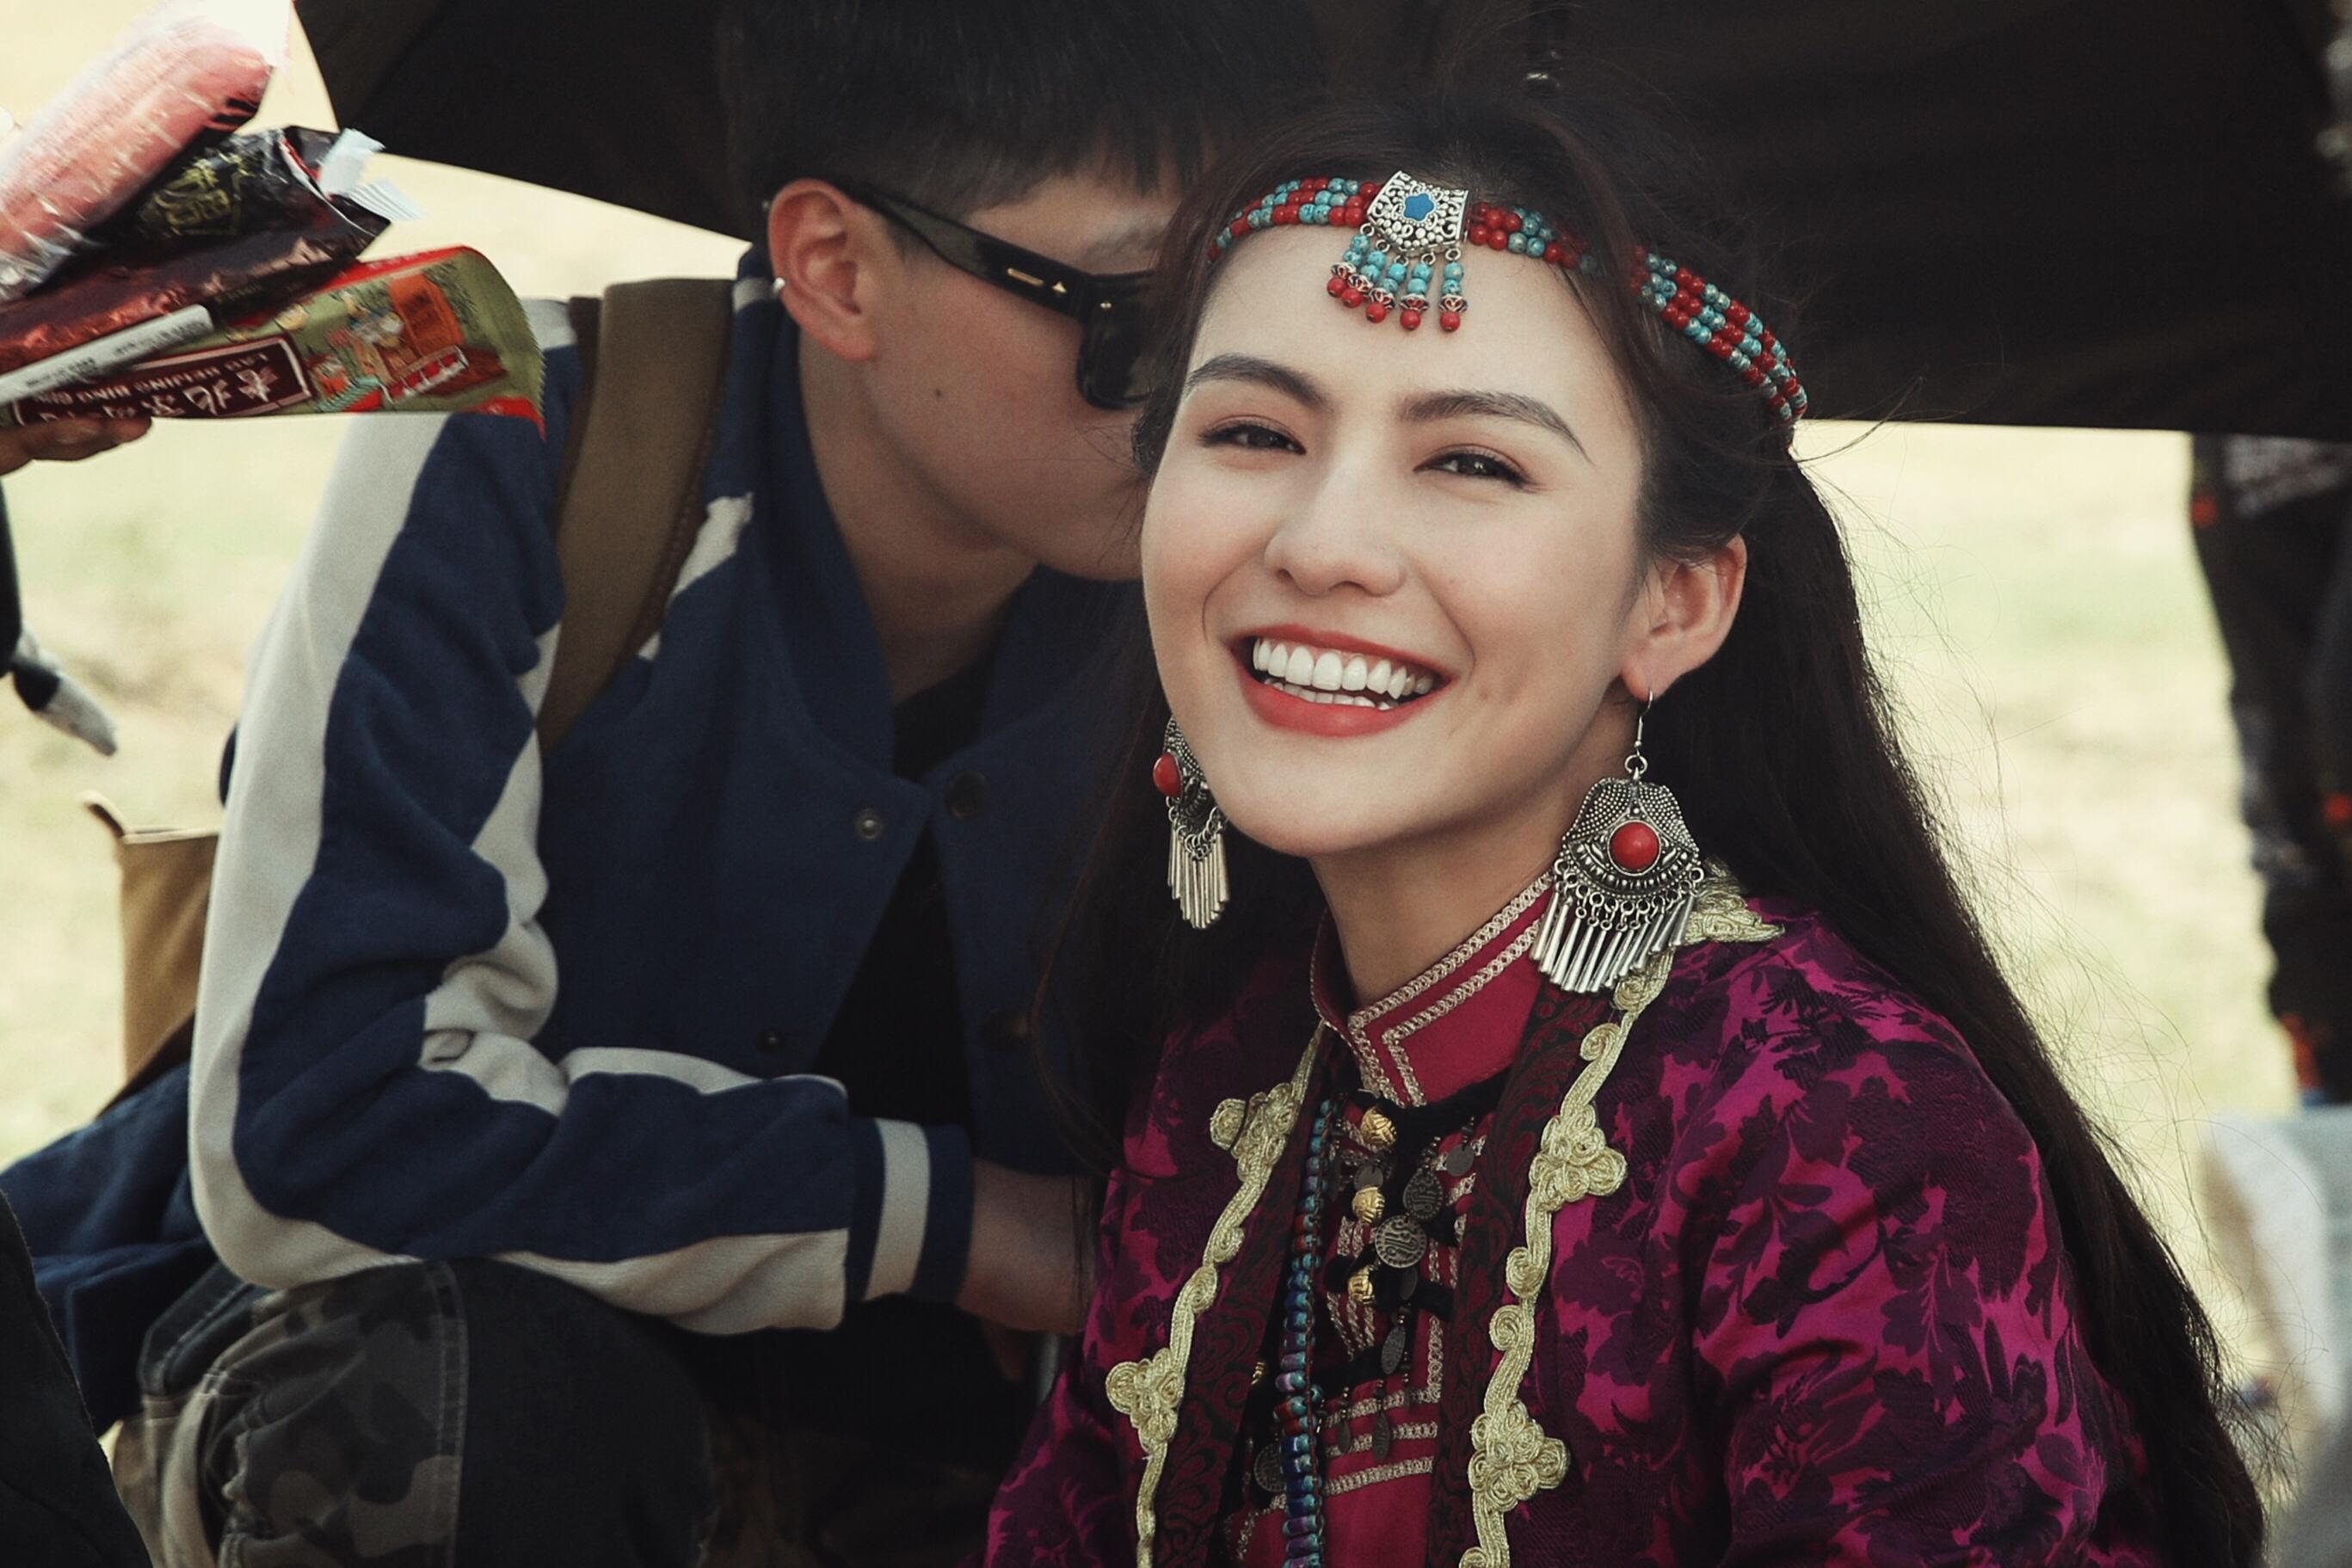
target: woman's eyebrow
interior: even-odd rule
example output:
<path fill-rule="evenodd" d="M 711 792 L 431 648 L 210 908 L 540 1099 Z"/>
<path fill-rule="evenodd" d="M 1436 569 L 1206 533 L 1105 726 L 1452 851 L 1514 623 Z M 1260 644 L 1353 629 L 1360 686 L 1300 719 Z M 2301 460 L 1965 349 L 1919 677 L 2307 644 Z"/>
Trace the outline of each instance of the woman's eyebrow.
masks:
<path fill-rule="evenodd" d="M 1549 404 L 1537 398 L 1512 392 L 1464 389 L 1421 394 L 1404 402 L 1399 413 L 1407 423 L 1430 423 L 1464 416 L 1500 417 L 1533 425 L 1560 436 L 1583 455 L 1590 455 L 1565 420 Z"/>
<path fill-rule="evenodd" d="M 1303 373 L 1260 357 L 1227 352 L 1212 358 L 1192 371 L 1186 379 L 1185 389 L 1188 392 L 1205 383 L 1219 382 L 1241 382 L 1263 385 L 1283 393 L 1309 407 L 1319 409 L 1327 405 L 1328 401 L 1317 382 Z"/>

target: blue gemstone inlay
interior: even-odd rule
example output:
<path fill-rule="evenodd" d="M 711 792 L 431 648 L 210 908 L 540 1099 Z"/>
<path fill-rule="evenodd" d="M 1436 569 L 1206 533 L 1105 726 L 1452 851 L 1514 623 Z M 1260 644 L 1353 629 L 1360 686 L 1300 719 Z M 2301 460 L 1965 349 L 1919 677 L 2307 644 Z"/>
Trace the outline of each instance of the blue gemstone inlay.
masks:
<path fill-rule="evenodd" d="M 1415 192 L 1404 199 L 1402 209 L 1407 219 L 1417 223 L 1424 220 L 1435 210 L 1435 202 L 1426 192 Z"/>

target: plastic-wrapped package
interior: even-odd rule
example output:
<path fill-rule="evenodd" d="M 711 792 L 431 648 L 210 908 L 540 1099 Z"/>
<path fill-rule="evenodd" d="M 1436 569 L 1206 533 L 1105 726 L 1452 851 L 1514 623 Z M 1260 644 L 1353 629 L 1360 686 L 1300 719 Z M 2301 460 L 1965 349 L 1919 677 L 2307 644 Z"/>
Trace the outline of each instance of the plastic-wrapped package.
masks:
<path fill-rule="evenodd" d="M 357 257 L 389 225 L 383 216 L 345 202 L 321 198 L 286 226 L 264 229 L 205 244 L 167 246 L 155 254 L 128 247 L 82 258 L 31 296 L 0 308 L 0 376 L 196 305 L 207 308 L 215 322 L 291 298 L 323 281 Z"/>
<path fill-rule="evenodd" d="M 250 118 L 285 50 L 291 20 L 290 0 L 164 0 L 140 17 L 116 44 L 0 146 L 0 304 L 18 298 L 55 274 L 95 230 L 191 149 L 234 131 Z"/>
<path fill-rule="evenodd" d="M 478 252 L 457 247 L 354 266 L 296 301 L 241 320 L 190 347 L 0 408 L 0 425 L 81 418 L 233 418 L 287 413 L 480 412 L 539 420 L 544 362 L 523 309 L 503 277 Z"/>
<path fill-rule="evenodd" d="M 121 252 L 163 255 L 188 245 L 299 225 L 334 198 L 344 198 L 391 221 L 420 215 L 388 183 L 360 184 L 368 160 L 382 145 L 355 131 L 331 132 L 299 127 L 242 132 L 183 159 L 93 236 L 94 245 L 121 259 Z"/>

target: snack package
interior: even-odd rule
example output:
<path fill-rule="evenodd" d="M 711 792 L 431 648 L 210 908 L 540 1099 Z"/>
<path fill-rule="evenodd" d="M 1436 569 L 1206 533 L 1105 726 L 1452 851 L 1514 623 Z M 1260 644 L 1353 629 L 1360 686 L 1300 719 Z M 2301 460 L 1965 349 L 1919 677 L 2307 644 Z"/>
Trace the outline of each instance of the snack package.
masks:
<path fill-rule="evenodd" d="M 354 266 L 292 304 L 248 318 L 184 350 L 0 408 L 0 425 L 93 417 L 233 418 L 287 413 L 476 412 L 525 417 L 539 424 L 544 362 L 521 306 L 502 277 L 478 252 L 457 247 Z"/>
<path fill-rule="evenodd" d="M 37 292 L 0 308 L 0 375 L 193 306 L 207 307 L 216 322 L 292 298 L 329 278 L 364 251 L 389 225 L 383 216 L 351 203 L 321 196 L 289 227 L 262 230 L 202 245 L 164 247 L 155 252 L 127 248 L 82 258 Z"/>
<path fill-rule="evenodd" d="M 163 0 L 0 148 L 0 304 L 26 295 L 58 270 L 93 231 L 192 148 L 235 130 L 250 118 L 285 51 L 291 22 L 290 0 Z"/>
<path fill-rule="evenodd" d="M 356 131 L 331 132 L 299 127 L 243 132 L 181 161 L 93 236 L 93 242 L 119 259 L 121 250 L 159 255 L 196 244 L 300 225 L 335 198 L 342 198 L 391 221 L 421 215 L 387 183 L 360 185 L 359 176 L 380 144 Z"/>

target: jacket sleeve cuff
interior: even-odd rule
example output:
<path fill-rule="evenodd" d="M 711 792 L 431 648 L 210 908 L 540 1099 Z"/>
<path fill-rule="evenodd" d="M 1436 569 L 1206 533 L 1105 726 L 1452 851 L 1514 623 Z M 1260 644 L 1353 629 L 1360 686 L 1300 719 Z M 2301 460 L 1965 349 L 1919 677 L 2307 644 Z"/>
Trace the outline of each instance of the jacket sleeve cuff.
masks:
<path fill-rule="evenodd" d="M 856 1186 L 845 1266 L 845 1300 L 856 1301 L 900 1292 L 933 1301 L 951 1301 L 962 1285 L 971 1242 L 973 1203 L 972 1164 L 968 1134 L 960 1127 L 927 1127 L 893 1120 L 860 1120 L 852 1126 Z"/>

